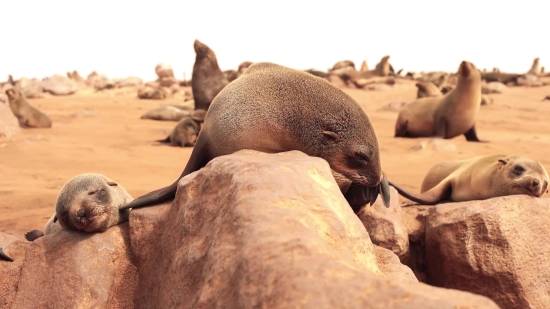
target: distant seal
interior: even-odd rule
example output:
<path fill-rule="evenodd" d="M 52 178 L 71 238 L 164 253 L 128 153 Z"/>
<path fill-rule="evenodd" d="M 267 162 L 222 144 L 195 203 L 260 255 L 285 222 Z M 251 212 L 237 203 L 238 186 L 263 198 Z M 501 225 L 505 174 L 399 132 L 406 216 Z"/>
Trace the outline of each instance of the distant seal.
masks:
<path fill-rule="evenodd" d="M 389 205 L 389 187 L 381 169 L 377 137 L 368 117 L 358 103 L 345 93 L 325 80 L 302 71 L 271 63 L 264 62 L 251 65 L 243 75 L 223 89 L 212 103 L 207 113 L 196 143 L 189 160 L 179 178 L 170 185 L 141 196 L 121 209 L 136 208 L 153 205 L 173 200 L 175 196 L 178 182 L 183 177 L 204 167 L 208 162 L 217 157 L 230 154 L 243 149 L 247 149 L 270 153 L 274 153 L 298 150 L 310 156 L 320 157 L 327 161 L 337 182 L 348 202 L 352 200 L 356 201 L 351 207 L 355 210 L 369 201 L 373 202 L 380 193 L 386 206 Z"/>
<path fill-rule="evenodd" d="M 304 71 L 308 73 L 309 73 L 315 76 L 323 78 L 327 78 L 328 74 L 328 73 L 313 69 L 308 69 Z"/>
<path fill-rule="evenodd" d="M 34 107 L 29 104 L 21 90 L 16 87 L 8 89 L 5 93 L 8 97 L 8 104 L 13 113 L 18 119 L 20 126 L 26 128 L 51 128 L 52 122 L 50 118 L 46 115 Z"/>
<path fill-rule="evenodd" d="M 158 142 L 171 144 L 172 146 L 189 147 L 193 147 L 195 144 L 207 111 L 199 109 L 200 110 L 195 110 L 192 114 L 182 118 L 176 125 L 170 134 L 166 139 L 156 141 Z"/>
<path fill-rule="evenodd" d="M 378 76 L 386 76 L 395 75 L 395 72 L 389 61 L 390 56 L 389 55 L 382 57 L 382 58 L 379 63 L 375 66 L 375 70 L 378 74 Z"/>
<path fill-rule="evenodd" d="M 532 65 L 527 74 L 529 74 L 537 76 L 541 75 L 542 71 L 542 68 L 540 64 L 540 59 L 541 58 L 538 57 L 534 58 Z"/>
<path fill-rule="evenodd" d="M 195 109 L 201 109 L 208 110 L 211 103 L 217 94 L 229 83 L 223 72 L 220 69 L 218 65 L 216 55 L 209 47 L 198 40 L 194 40 L 194 46 L 196 57 L 193 69 L 191 82 L 193 95 L 195 102 Z"/>
<path fill-rule="evenodd" d="M 245 61 L 240 64 L 239 63 L 238 69 L 239 75 L 245 72 L 247 68 L 251 66 L 254 63 L 249 61 Z"/>
<path fill-rule="evenodd" d="M 64 185 L 59 194 L 56 203 L 56 214 L 53 219 L 51 224 L 59 224 L 63 229 L 74 230 L 80 230 L 88 232 L 104 232 L 110 227 L 119 224 L 128 220 L 129 211 L 119 211 L 119 208 L 133 200 L 129 193 L 121 186 L 112 180 L 103 175 L 95 173 L 84 173 L 76 176 L 71 179 Z M 48 223 L 45 228 L 45 234 L 59 230 L 54 226 L 48 226 Z"/>
<path fill-rule="evenodd" d="M 368 66 L 366 60 L 363 60 L 362 64 L 361 65 L 360 71 L 362 72 L 366 72 L 369 71 Z"/>
<path fill-rule="evenodd" d="M 190 114 L 190 112 L 171 105 L 164 105 L 148 111 L 139 118 L 142 119 L 146 119 L 166 121 L 179 121 Z"/>
<path fill-rule="evenodd" d="M 427 81 L 421 81 L 414 84 L 417 88 L 417 98 L 440 96 L 444 94 L 441 91 L 436 85 L 431 82 Z"/>
<path fill-rule="evenodd" d="M 524 194 L 540 198 L 548 189 L 549 177 L 547 171 L 539 162 L 527 157 L 516 155 L 493 154 L 495 155 L 480 156 L 465 160 L 441 162 L 435 165 L 429 170 L 422 183 L 420 195 L 412 195 L 398 186 L 390 182 L 401 195 L 414 202 L 424 205 L 434 205 L 443 201 L 458 202 L 476 200 L 482 200 L 495 197 L 520 194 Z"/>
<path fill-rule="evenodd" d="M 464 135 L 468 141 L 477 142 L 481 142 L 477 136 L 475 122 L 479 111 L 481 100 L 481 86 L 480 73 L 474 65 L 467 61 L 463 61 L 460 65 L 458 72 L 459 74 L 457 86 L 450 92 L 442 96 L 420 98 L 404 106 L 399 113 L 396 123 L 395 130 L 395 137 L 429 137 L 433 136 L 448 139 L 453 138 L 459 135 Z"/>
<path fill-rule="evenodd" d="M 349 68 L 353 68 L 351 69 L 355 70 L 355 65 L 353 61 L 349 60 L 344 60 L 338 62 L 333 65 L 332 69 L 328 70 L 330 71 L 334 71 Z"/>

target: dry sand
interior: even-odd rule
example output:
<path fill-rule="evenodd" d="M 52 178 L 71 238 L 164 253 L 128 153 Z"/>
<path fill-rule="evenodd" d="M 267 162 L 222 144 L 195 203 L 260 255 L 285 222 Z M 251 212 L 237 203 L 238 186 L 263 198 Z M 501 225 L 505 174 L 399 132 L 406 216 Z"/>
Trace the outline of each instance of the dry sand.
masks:
<path fill-rule="evenodd" d="M 29 100 L 31 104 L 48 114 L 54 122 L 52 129 L 23 129 L 20 134 L 10 139 L 0 137 L 0 231 L 20 237 L 26 232 L 33 229 L 43 230 L 44 224 L 54 211 L 57 194 L 63 185 L 72 177 L 80 173 L 89 172 L 102 173 L 122 184 L 134 198 L 170 184 L 178 177 L 185 166 L 192 149 L 157 145 L 152 141 L 165 138 L 176 123 L 139 119 L 145 111 L 163 104 L 172 103 L 181 104 L 181 99 L 151 100 L 140 100 L 135 97 L 135 89 L 120 95 L 113 91 L 100 94 L 83 91 L 71 96 Z M 406 139 L 393 137 L 397 111 L 377 112 L 379 108 L 393 101 L 410 101 L 416 97 L 414 82 L 405 82 L 390 90 L 374 91 L 343 89 L 361 104 L 372 122 L 379 140 L 383 169 L 391 180 L 418 194 L 425 172 L 434 164 L 447 159 L 466 159 L 474 156 L 498 153 L 506 154 L 517 153 L 534 158 L 550 169 L 550 156 L 548 152 L 550 140 L 550 102 L 540 102 L 544 97 L 550 94 L 550 86 L 538 88 L 515 87 L 502 94 L 491 95 L 495 101 L 493 105 L 482 106 L 477 124 L 478 137 L 491 141 L 485 144 L 467 142 L 462 135 L 449 141 L 457 146 L 455 151 L 414 150 L 410 149 L 424 139 Z"/>

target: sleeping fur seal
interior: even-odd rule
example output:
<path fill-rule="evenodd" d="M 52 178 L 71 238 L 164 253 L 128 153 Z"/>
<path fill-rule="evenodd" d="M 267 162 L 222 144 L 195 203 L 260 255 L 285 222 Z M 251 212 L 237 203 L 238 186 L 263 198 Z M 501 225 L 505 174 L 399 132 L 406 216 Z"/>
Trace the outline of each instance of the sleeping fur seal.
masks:
<path fill-rule="evenodd" d="M 539 162 L 527 157 L 516 155 L 509 155 L 496 154 L 492 155 L 480 156 L 464 160 L 442 162 L 435 165 L 429 170 L 422 183 L 420 196 L 412 194 L 390 182 L 390 185 L 394 186 L 401 195 L 414 202 L 424 205 L 434 205 L 445 201 L 454 202 L 489 199 L 495 197 L 519 194 L 525 194 L 536 197 L 541 197 L 548 189 L 549 177 L 547 171 Z"/>
<path fill-rule="evenodd" d="M 354 210 L 369 202 L 373 204 L 380 193 L 385 204 L 389 205 L 389 187 L 381 169 L 377 137 L 368 117 L 358 103 L 345 93 L 326 80 L 302 71 L 267 62 L 252 64 L 243 75 L 224 88 L 216 97 L 207 113 L 196 143 L 189 160 L 179 178 L 170 185 L 142 196 L 120 209 L 136 208 L 163 203 L 174 199 L 178 183 L 181 178 L 204 167 L 213 158 L 245 149 L 274 153 L 296 150 L 301 151 L 308 155 L 323 158 L 329 163 L 336 180 L 347 199 L 355 201 Z"/>
<path fill-rule="evenodd" d="M 168 143 L 173 146 L 188 147 L 193 147 L 195 144 L 203 122 L 205 117 L 206 111 L 201 109 L 197 109 L 191 114 L 181 119 L 176 125 L 170 134 L 167 138 L 162 140 L 158 140 L 157 142 L 164 143 Z"/>

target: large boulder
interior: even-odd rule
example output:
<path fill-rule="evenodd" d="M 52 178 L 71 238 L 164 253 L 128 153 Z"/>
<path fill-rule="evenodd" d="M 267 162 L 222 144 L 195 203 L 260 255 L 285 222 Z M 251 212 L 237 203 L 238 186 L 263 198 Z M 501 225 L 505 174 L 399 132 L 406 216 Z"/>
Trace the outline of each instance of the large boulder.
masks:
<path fill-rule="evenodd" d="M 550 245 L 548 238 L 550 234 L 550 198 L 536 198 L 525 195 L 517 195 L 490 199 L 482 201 L 475 201 L 443 205 L 432 208 L 426 219 L 426 248 L 427 282 L 437 286 L 467 291 L 487 296 L 493 300 L 503 308 L 547 308 L 550 304 Z"/>
<path fill-rule="evenodd" d="M 78 89 L 76 81 L 66 76 L 58 75 L 57 74 L 50 77 L 46 78 L 42 81 L 42 87 L 45 92 L 48 92 L 53 95 L 69 95 L 75 93 Z"/>
<path fill-rule="evenodd" d="M 140 273 L 140 283 L 136 292 L 135 306 L 141 308 L 375 308 L 499 308 L 487 298 L 463 292 L 435 288 L 417 282 L 410 269 L 403 266 L 392 252 L 373 245 L 363 225 L 344 198 L 332 176 L 328 163 L 324 159 L 310 157 L 298 151 L 274 154 L 245 150 L 233 154 L 216 158 L 204 168 L 180 180 L 174 204 L 132 210 L 130 218 L 132 251 Z"/>

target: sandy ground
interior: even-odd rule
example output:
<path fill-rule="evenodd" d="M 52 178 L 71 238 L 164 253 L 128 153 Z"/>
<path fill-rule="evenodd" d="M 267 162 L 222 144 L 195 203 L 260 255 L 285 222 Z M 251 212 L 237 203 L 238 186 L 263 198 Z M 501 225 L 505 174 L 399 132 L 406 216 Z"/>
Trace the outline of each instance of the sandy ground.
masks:
<path fill-rule="evenodd" d="M 26 232 L 33 229 L 42 230 L 47 219 L 54 213 L 57 194 L 64 184 L 72 177 L 80 173 L 89 172 L 102 173 L 122 184 L 134 198 L 172 183 L 180 175 L 193 149 L 155 145 L 154 140 L 165 138 L 175 123 L 140 119 L 144 112 L 159 105 L 169 103 L 182 103 L 180 98 L 162 100 L 138 100 L 132 90 L 123 95 L 112 93 L 94 94 L 89 91 L 83 91 L 71 96 L 29 100 L 29 102 L 50 116 L 54 123 L 52 129 L 26 129 L 13 138 L 0 138 L 0 231 L 20 237 Z M 391 89 L 382 91 L 370 91 L 351 89 L 343 89 L 360 103 L 372 122 L 377 134 L 381 150 L 381 158 L 383 169 L 391 180 L 416 193 L 420 191 L 420 185 L 427 170 L 435 163 L 449 159 L 463 159 L 481 155 L 499 153 L 508 154 L 517 153 L 534 158 L 550 169 L 550 157 L 548 153 L 550 138 L 550 102 L 541 102 L 542 98 L 550 94 L 550 87 L 534 88 L 512 87 L 504 94 L 491 95 L 495 101 L 493 105 L 482 106 L 477 124 L 479 138 L 491 141 L 484 144 L 467 142 L 463 136 L 450 140 L 456 147 L 455 151 L 440 152 L 430 149 L 418 150 L 410 149 L 424 139 L 406 139 L 393 137 L 397 112 L 391 111 L 380 112 L 376 110 L 392 101 L 410 101 L 416 97 L 416 89 L 413 82 L 406 82 Z"/>

